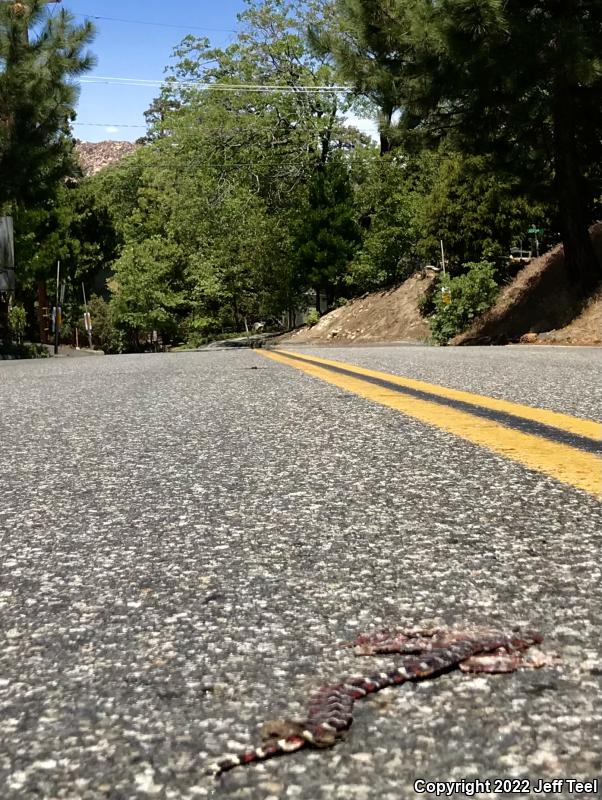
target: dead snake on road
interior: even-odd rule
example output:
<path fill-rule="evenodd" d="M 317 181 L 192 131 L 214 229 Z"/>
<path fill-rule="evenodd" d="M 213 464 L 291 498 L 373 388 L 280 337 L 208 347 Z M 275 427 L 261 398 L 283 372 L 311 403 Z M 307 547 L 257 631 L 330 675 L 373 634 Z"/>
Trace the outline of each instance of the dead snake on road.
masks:
<path fill-rule="evenodd" d="M 473 632 L 433 630 L 408 630 L 394 633 L 382 632 L 360 635 L 345 647 L 355 647 L 357 655 L 402 654 L 408 656 L 400 666 L 388 672 L 380 672 L 367 676 L 357 675 L 351 676 L 336 684 L 321 687 L 309 699 L 307 717 L 305 721 L 283 720 L 266 723 L 262 729 L 263 745 L 238 755 L 229 754 L 208 767 L 207 773 L 217 776 L 237 766 L 249 764 L 298 750 L 306 746 L 321 748 L 331 747 L 352 724 L 355 701 L 384 688 L 436 676 L 457 667 L 464 671 L 497 673 L 513 671 L 521 667 L 536 668 L 550 662 L 543 657 L 528 660 L 524 654 L 527 649 L 542 642 L 542 636 L 532 630 L 523 633 Z"/>

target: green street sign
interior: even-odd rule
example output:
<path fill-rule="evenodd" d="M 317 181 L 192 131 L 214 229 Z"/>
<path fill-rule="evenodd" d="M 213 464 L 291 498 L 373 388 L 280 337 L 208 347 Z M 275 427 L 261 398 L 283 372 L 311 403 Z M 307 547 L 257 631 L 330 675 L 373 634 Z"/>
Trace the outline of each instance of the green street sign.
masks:
<path fill-rule="evenodd" d="M 528 229 L 528 233 L 533 234 L 539 234 L 543 233 L 543 229 L 533 226 L 532 226 Z"/>

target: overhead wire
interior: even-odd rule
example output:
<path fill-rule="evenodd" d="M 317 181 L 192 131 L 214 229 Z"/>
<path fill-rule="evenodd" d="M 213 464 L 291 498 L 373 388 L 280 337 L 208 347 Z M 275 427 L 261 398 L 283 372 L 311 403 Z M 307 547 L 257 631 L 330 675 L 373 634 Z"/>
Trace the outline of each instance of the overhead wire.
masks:
<path fill-rule="evenodd" d="M 229 33 L 237 33 L 236 29 L 227 29 L 188 25 L 189 24 L 178 24 L 157 22 L 146 20 L 136 20 L 121 18 L 116 18 L 97 15 L 72 12 L 74 16 L 81 17 L 87 19 L 139 25 L 143 25 L 175 29 L 182 29 L 204 31 L 208 32 Z"/>
<path fill-rule="evenodd" d="M 105 85 L 128 86 L 142 88 L 160 88 L 166 85 L 175 88 L 195 88 L 202 90 L 221 92 L 245 92 L 266 94 L 270 93 L 293 94 L 301 95 L 331 93 L 350 93 L 355 90 L 347 86 L 329 86 L 325 85 L 309 86 L 274 85 L 256 84 L 236 84 L 214 83 L 191 81 L 177 81 L 166 79 L 149 79 L 115 76 L 86 76 L 79 79 L 79 83 L 94 85 Z M 164 23 L 150 21 L 108 17 L 90 14 L 75 13 L 75 16 L 104 21 L 172 28 L 186 28 L 192 30 L 198 30 L 236 34 L 236 30 Z M 149 126 L 142 124 L 123 124 L 74 122 L 73 125 L 91 127 L 109 127 L 145 129 Z"/>
<path fill-rule="evenodd" d="M 129 123 L 107 122 L 100 123 L 96 122 L 86 122 L 74 121 L 70 123 L 73 126 L 97 127 L 112 128 L 131 128 L 146 129 L 150 127 L 150 124 L 140 124 L 142 123 L 135 124 Z M 199 126 L 184 126 L 178 125 L 178 129 L 195 129 Z M 371 122 L 372 120 L 368 118 L 365 120 Z"/>
<path fill-rule="evenodd" d="M 99 127 L 112 128 L 141 128 L 146 129 L 148 126 L 144 124 L 139 124 L 103 123 L 81 122 L 75 121 L 70 123 L 73 126 Z"/>
<path fill-rule="evenodd" d="M 197 88 L 201 90 L 207 90 L 223 92 L 243 92 L 266 93 L 274 92 L 294 94 L 315 93 L 350 93 L 355 90 L 349 86 L 337 85 L 297 86 L 273 84 L 247 84 L 211 83 L 196 81 L 178 81 L 167 79 L 149 79 L 115 76 L 90 76 L 79 78 L 79 83 L 94 84 L 108 84 L 124 86 L 159 88 L 166 86 L 177 88 Z"/>

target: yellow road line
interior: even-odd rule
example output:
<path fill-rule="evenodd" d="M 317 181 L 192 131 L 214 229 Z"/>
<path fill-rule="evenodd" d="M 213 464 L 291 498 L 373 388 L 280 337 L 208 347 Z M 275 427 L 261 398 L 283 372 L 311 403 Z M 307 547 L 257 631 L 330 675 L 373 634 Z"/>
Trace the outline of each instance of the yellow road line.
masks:
<path fill-rule="evenodd" d="M 345 362 L 341 362 L 290 352 L 290 355 L 310 362 L 345 368 L 358 374 L 383 379 L 400 386 L 427 392 L 446 399 L 457 400 L 485 408 L 515 415 L 531 421 L 539 422 L 574 434 L 588 437 L 596 441 L 602 440 L 602 423 L 595 422 L 544 409 L 535 408 L 516 403 L 445 387 L 392 374 L 374 371 Z M 283 350 L 278 352 L 288 353 Z"/>
<path fill-rule="evenodd" d="M 260 350 L 262 355 L 279 363 L 288 365 L 372 401 L 388 407 L 486 448 L 504 457 L 595 495 L 599 495 L 602 488 L 602 462 L 597 456 L 568 445 L 515 429 L 436 402 L 419 399 L 369 383 L 362 379 L 362 375 L 383 379 L 396 384 L 431 392 L 442 398 L 457 399 L 487 408 L 506 411 L 530 420 L 552 425 L 551 419 L 555 420 L 555 427 L 560 428 L 559 420 L 563 421 L 562 430 L 593 438 L 592 433 L 601 431 L 599 425 L 565 415 L 471 394 L 397 376 L 365 369 L 351 364 L 304 356 L 293 352 L 294 361 L 279 352 Z M 327 365 L 343 367 L 356 373 L 357 377 L 336 373 L 327 369 Z"/>

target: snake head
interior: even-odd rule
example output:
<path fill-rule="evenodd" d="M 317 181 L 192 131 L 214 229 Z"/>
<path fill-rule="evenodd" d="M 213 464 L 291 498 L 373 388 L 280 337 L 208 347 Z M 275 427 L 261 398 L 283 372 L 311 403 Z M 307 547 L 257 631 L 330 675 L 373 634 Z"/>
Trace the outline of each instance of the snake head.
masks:
<path fill-rule="evenodd" d="M 336 744 L 337 741 L 341 734 L 341 732 L 319 724 L 314 726 L 311 731 L 313 735 L 312 743 L 315 747 L 322 748 L 326 748 L 331 747 Z"/>
<path fill-rule="evenodd" d="M 261 738 L 264 744 L 278 741 L 278 740 L 301 736 L 305 726 L 302 722 L 286 719 L 281 720 L 271 720 L 266 722 L 261 726 L 260 733 Z"/>

